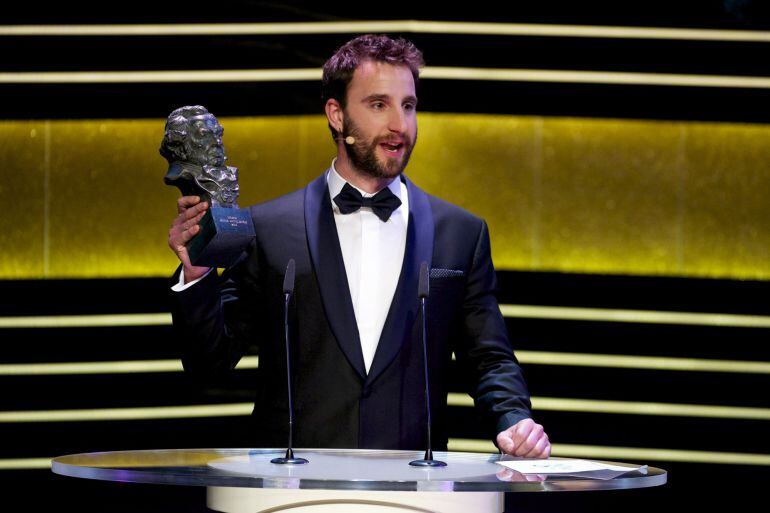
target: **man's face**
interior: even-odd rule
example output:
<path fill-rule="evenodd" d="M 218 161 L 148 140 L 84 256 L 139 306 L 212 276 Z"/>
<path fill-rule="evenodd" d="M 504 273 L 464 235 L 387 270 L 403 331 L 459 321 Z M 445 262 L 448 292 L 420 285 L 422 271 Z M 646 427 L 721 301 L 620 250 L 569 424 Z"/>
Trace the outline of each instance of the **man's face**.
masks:
<path fill-rule="evenodd" d="M 210 113 L 190 118 L 189 133 L 188 139 L 190 160 L 194 161 L 200 165 L 207 165 L 219 167 L 223 166 L 226 159 L 222 142 L 223 129 L 214 116 L 213 117 Z"/>
<path fill-rule="evenodd" d="M 393 65 L 381 62 L 365 61 L 355 71 L 347 91 L 347 104 L 344 110 L 343 127 L 343 137 L 350 135 L 357 139 L 353 145 L 344 145 L 352 164 L 361 171 L 377 178 L 393 178 L 402 173 L 407 164 L 417 138 L 416 99 L 414 79 L 408 67 L 403 65 Z"/>

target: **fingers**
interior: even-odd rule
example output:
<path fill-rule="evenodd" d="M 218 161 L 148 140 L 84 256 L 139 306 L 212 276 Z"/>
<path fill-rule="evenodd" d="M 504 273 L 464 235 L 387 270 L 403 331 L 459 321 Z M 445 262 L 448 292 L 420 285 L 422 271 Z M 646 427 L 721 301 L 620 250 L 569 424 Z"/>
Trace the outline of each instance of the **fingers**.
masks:
<path fill-rule="evenodd" d="M 177 245 L 181 250 L 181 247 L 185 247 L 189 241 L 194 236 L 200 231 L 199 225 L 195 224 L 181 230 L 180 235 L 177 240 L 178 241 Z"/>
<path fill-rule="evenodd" d="M 509 429 L 498 434 L 497 439 L 497 443 L 502 452 L 515 456 L 530 458 L 545 458 L 549 457 L 551 448 L 549 439 L 542 425 L 536 423 L 531 419 L 523 419 Z"/>
<path fill-rule="evenodd" d="M 513 435 L 514 441 L 525 441 L 537 424 L 531 419 L 527 418 L 522 420 L 513 426 Z"/>
<path fill-rule="evenodd" d="M 498 434 L 497 440 L 498 446 L 505 454 L 517 455 L 520 443 L 525 440 L 533 428 L 535 422 L 531 419 L 524 419 L 513 426 Z"/>
<path fill-rule="evenodd" d="M 178 212 L 180 214 L 189 208 L 199 203 L 202 199 L 198 196 L 183 196 L 177 199 Z"/>
<path fill-rule="evenodd" d="M 496 473 L 496 476 L 499 481 L 508 482 L 544 482 L 547 476 L 540 474 L 523 474 L 508 468 L 502 468 L 504 469 Z"/>
<path fill-rule="evenodd" d="M 190 268 L 190 263 L 186 245 L 200 230 L 198 224 L 204 215 L 208 207 L 208 203 L 200 200 L 199 196 L 184 196 L 179 198 L 177 203 L 178 207 L 179 215 L 175 218 L 169 231 L 168 242 L 170 248 L 179 258 L 185 268 Z"/>
<path fill-rule="evenodd" d="M 173 222 L 170 230 L 169 231 L 169 244 L 174 251 L 176 251 L 178 247 L 183 246 L 199 231 L 198 223 L 205 213 L 201 213 L 189 219 L 185 219 L 184 214 L 180 214 Z"/>
<path fill-rule="evenodd" d="M 196 204 L 181 211 L 180 212 L 178 217 L 182 217 L 183 219 L 187 220 L 204 213 L 208 207 L 208 203 L 204 201 Z"/>
<path fill-rule="evenodd" d="M 197 225 L 205 213 L 208 207 L 207 202 L 197 202 L 197 196 L 186 196 L 180 198 L 178 202 L 180 213 L 174 220 L 169 235 L 169 243 L 173 238 L 175 245 L 184 244 L 198 231 L 191 231 L 193 227 Z M 193 205 L 185 208 L 184 205 L 194 201 Z"/>
<path fill-rule="evenodd" d="M 534 443 L 530 446 L 526 446 L 524 445 L 536 425 L 532 419 L 523 419 L 508 430 L 511 431 L 512 447 L 508 454 L 523 457 L 526 453 L 530 451 Z"/>
<path fill-rule="evenodd" d="M 511 435 L 513 427 L 509 429 L 498 434 L 496 439 L 497 445 L 502 452 L 506 454 L 511 454 L 514 448 L 514 444 Z"/>
<path fill-rule="evenodd" d="M 182 262 L 182 263 L 187 265 L 189 262 L 186 261 L 187 253 L 187 244 L 193 237 L 199 233 L 200 228 L 196 223 L 191 226 L 186 228 L 180 226 L 172 228 L 169 233 L 169 239 L 168 243 L 173 252 L 177 254 Z"/>
<path fill-rule="evenodd" d="M 536 443 L 532 450 L 527 453 L 524 457 L 529 458 L 548 458 L 550 454 L 550 443 L 547 435 L 544 432 Z"/>
<path fill-rule="evenodd" d="M 514 442 L 518 442 L 515 449 L 514 454 L 516 456 L 526 457 L 536 446 L 539 441 L 544 435 L 544 431 L 542 425 L 535 423 L 531 419 L 527 419 L 531 421 L 519 431 L 520 438 L 514 438 Z"/>
<path fill-rule="evenodd" d="M 185 220 L 180 215 L 178 219 L 181 224 L 181 230 L 189 230 L 198 224 L 205 214 L 205 210 L 190 218 Z M 194 209 L 189 209 L 192 210 Z"/>
<path fill-rule="evenodd" d="M 192 266 L 187 249 L 187 245 L 190 240 L 199 233 L 201 229 L 199 223 L 205 214 L 209 206 L 207 201 L 201 201 L 200 196 L 182 196 L 177 200 L 178 216 L 173 220 L 168 237 L 168 244 L 172 251 L 176 254 L 183 266 L 184 272 L 184 281 L 188 282 L 199 278 L 209 271 L 209 267 Z"/>

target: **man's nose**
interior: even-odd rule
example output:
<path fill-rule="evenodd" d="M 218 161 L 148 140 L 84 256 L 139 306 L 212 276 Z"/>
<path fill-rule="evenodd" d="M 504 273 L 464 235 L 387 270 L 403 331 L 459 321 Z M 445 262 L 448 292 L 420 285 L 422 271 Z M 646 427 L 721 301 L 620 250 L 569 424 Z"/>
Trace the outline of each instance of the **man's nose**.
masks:
<path fill-rule="evenodd" d="M 394 109 L 391 109 L 391 113 L 389 121 L 389 130 L 393 132 L 400 133 L 405 133 L 407 130 L 407 125 L 406 114 L 402 108 L 398 108 Z"/>

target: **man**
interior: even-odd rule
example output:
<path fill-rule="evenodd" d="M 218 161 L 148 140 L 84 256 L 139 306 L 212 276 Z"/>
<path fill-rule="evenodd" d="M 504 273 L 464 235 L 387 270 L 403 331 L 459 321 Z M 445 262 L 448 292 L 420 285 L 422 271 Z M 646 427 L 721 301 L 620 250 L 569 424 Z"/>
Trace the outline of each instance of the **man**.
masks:
<path fill-rule="evenodd" d="M 282 447 L 286 441 L 287 420 L 286 378 L 283 347 L 282 280 L 288 259 L 295 258 L 297 279 L 290 315 L 296 415 L 295 445 L 302 447 L 341 447 L 423 449 L 425 442 L 425 410 L 417 284 L 420 264 L 426 261 L 432 270 L 426 322 L 436 449 L 447 445 L 446 404 L 451 357 L 453 351 L 488 434 L 504 453 L 527 457 L 549 457 L 550 444 L 542 426 L 531 420 L 529 395 L 510 344 L 494 293 L 496 285 L 486 224 L 482 219 L 421 191 L 402 174 L 417 139 L 416 90 L 422 54 L 408 41 L 368 35 L 348 41 L 324 66 L 323 93 L 328 123 L 337 146 L 337 157 L 326 172 L 303 189 L 250 208 L 258 238 L 242 260 L 218 278 L 217 273 L 190 264 L 185 245 L 199 230 L 196 224 L 209 205 L 195 197 L 180 197 L 178 214 L 169 233 L 169 245 L 182 262 L 176 285 L 174 324 L 187 347 L 183 360 L 187 372 L 206 377 L 234 368 L 248 343 L 257 340 L 260 347 L 260 374 L 253 416 L 259 444 Z"/>

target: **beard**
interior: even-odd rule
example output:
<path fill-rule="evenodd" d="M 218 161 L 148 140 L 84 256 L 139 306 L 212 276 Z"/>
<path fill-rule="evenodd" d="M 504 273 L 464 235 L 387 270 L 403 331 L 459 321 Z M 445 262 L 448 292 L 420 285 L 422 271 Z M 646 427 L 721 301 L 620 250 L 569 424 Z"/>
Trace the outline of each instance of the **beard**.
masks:
<path fill-rule="evenodd" d="M 416 134 L 413 142 L 407 134 L 403 136 L 404 153 L 402 157 L 386 157 L 383 162 L 378 156 L 377 149 L 380 144 L 388 140 L 388 136 L 379 136 L 367 142 L 361 131 L 350 118 L 346 117 L 343 122 L 343 132 L 342 137 L 353 136 L 356 142 L 351 145 L 344 143 L 345 151 L 354 167 L 367 175 L 377 179 L 388 178 L 394 178 L 400 175 L 407 165 L 416 141 Z"/>

